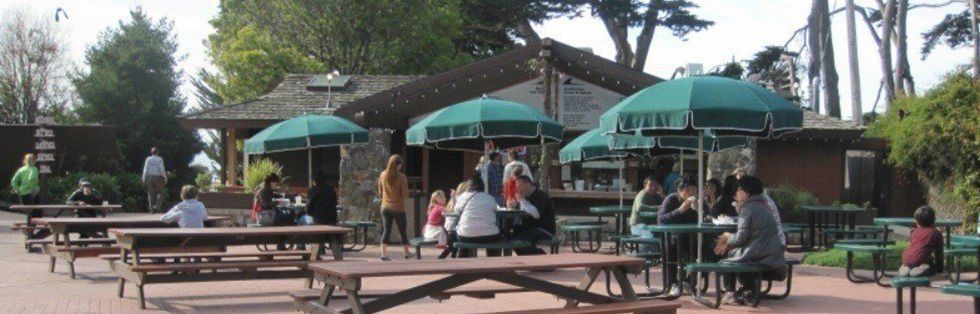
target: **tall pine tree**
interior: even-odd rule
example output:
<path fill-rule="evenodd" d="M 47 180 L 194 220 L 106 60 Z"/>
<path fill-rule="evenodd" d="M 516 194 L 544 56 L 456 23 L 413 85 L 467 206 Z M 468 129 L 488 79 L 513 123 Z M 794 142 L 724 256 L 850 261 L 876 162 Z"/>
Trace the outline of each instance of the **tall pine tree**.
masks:
<path fill-rule="evenodd" d="M 185 100 L 177 89 L 181 82 L 181 73 L 177 68 L 177 43 L 172 31 L 173 23 L 166 19 L 154 21 L 139 8 L 131 11 L 131 21 L 120 21 L 117 27 L 108 29 L 102 33 L 97 43 L 87 49 L 85 58 L 89 68 L 88 72 L 79 75 L 73 80 L 83 103 L 77 107 L 78 116 L 83 122 L 96 123 L 115 127 L 117 141 L 126 171 L 139 172 L 151 147 L 158 147 L 169 171 L 177 175 L 170 180 L 172 187 L 191 182 L 194 174 L 188 168 L 195 154 L 201 151 L 202 145 L 196 133 L 180 126 L 177 117 L 185 108 Z"/>

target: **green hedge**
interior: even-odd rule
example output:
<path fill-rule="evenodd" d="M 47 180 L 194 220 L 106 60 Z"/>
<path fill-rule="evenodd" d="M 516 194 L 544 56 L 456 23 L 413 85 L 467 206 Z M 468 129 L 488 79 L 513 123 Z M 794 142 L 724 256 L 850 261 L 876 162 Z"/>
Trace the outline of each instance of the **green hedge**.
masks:
<path fill-rule="evenodd" d="M 831 267 L 846 267 L 846 252 L 838 249 L 832 249 L 827 251 L 807 253 L 804 258 L 803 263 L 807 265 Z M 908 245 L 908 242 L 897 242 L 886 257 L 886 270 L 897 270 L 901 263 L 901 257 L 902 253 Z M 868 270 L 872 269 L 872 262 L 871 255 L 867 253 L 855 253 L 853 260 L 855 269 L 861 269 Z M 962 262 L 963 272 L 971 272 L 976 271 L 977 265 L 975 257 L 963 257 Z"/>
<path fill-rule="evenodd" d="M 70 194 L 77 189 L 80 180 L 84 179 L 92 183 L 94 189 L 100 193 L 103 199 L 115 204 L 121 204 L 124 211 L 143 211 L 146 206 L 146 193 L 141 181 L 141 175 L 133 173 L 114 174 L 77 172 L 54 177 L 48 181 L 48 188 L 45 194 L 48 203 L 60 203 L 65 202 Z"/>

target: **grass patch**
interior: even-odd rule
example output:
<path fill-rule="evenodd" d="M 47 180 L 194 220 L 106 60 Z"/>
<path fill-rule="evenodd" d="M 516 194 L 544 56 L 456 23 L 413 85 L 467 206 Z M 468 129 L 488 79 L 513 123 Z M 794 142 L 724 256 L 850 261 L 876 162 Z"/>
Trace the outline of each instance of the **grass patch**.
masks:
<path fill-rule="evenodd" d="M 828 251 L 806 253 L 804 257 L 803 264 L 816 266 L 833 267 L 838 267 L 842 268 L 846 266 L 847 255 L 845 251 L 837 249 L 832 249 Z M 901 257 L 902 253 L 908 245 L 908 242 L 901 241 L 890 247 L 892 249 L 886 257 L 886 268 L 889 270 L 897 270 L 901 263 Z M 853 260 L 855 269 L 861 269 L 868 270 L 872 269 L 872 261 L 871 254 L 867 253 L 855 253 Z M 971 272 L 976 271 L 977 267 L 976 257 L 971 256 L 962 258 L 963 272 Z M 948 259 L 944 262 L 950 263 Z"/>

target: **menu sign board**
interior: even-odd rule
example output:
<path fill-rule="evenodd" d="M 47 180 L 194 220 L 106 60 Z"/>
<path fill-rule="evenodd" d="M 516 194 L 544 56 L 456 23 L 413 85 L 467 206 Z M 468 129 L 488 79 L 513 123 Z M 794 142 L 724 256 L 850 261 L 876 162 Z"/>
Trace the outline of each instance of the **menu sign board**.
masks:
<path fill-rule="evenodd" d="M 564 75 L 559 77 L 560 88 L 558 98 L 558 121 L 564 125 L 566 130 L 588 130 L 598 127 L 599 116 L 624 98 L 625 96 L 569 75 Z M 528 105 L 544 113 L 544 94 L 542 78 L 537 78 L 532 80 L 502 89 L 488 94 L 490 96 L 512 101 Z"/>
<path fill-rule="evenodd" d="M 47 127 L 54 124 L 54 119 L 49 117 L 36 117 L 36 122 L 38 126 L 34 134 L 35 140 L 36 160 L 40 175 L 41 174 L 51 174 L 51 166 L 55 160 L 55 154 L 56 147 L 54 130 Z"/>

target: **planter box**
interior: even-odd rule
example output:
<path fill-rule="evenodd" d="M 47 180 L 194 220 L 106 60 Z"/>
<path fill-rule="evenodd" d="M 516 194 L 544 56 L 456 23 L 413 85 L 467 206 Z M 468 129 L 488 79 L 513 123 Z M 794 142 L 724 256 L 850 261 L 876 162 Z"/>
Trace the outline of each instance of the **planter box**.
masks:
<path fill-rule="evenodd" d="M 208 208 L 236 209 L 251 210 L 253 202 L 253 195 L 248 193 L 222 192 L 205 192 L 199 194 L 198 199 L 200 201 Z"/>

